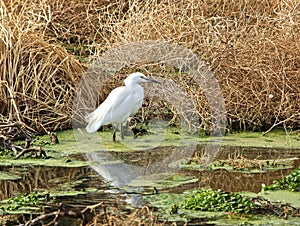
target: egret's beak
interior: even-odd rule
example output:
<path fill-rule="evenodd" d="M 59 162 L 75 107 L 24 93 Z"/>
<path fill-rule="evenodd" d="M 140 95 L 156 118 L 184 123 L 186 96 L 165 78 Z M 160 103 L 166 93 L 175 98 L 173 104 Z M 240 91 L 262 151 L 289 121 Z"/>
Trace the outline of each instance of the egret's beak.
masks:
<path fill-rule="evenodd" d="M 149 77 L 148 78 L 146 77 L 143 78 L 148 82 L 156 83 L 160 84 L 161 83 Z"/>

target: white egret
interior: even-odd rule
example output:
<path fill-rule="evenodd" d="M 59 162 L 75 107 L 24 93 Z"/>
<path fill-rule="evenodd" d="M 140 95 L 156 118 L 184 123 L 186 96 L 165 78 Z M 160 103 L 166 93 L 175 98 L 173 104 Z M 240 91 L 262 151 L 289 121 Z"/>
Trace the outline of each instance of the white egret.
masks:
<path fill-rule="evenodd" d="M 127 120 L 129 116 L 134 115 L 141 108 L 144 97 L 144 88 L 138 83 L 145 82 L 150 82 L 159 83 L 151 78 L 147 78 L 143 73 L 138 72 L 130 74 L 124 81 L 125 86 L 118 87 L 112 90 L 111 92 L 102 104 L 98 108 L 88 115 L 86 119 L 88 123 L 86 130 L 89 134 L 97 131 L 102 125 L 112 124 L 114 130 L 113 137 L 113 141 L 115 141 L 117 129 L 121 123 L 121 137 L 123 138 L 122 124 Z"/>

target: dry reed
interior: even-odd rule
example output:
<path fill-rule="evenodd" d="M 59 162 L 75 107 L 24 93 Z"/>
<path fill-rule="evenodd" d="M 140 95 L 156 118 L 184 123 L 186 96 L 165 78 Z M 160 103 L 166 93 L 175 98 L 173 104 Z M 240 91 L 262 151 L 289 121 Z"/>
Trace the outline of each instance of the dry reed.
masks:
<path fill-rule="evenodd" d="M 234 1 L 198 1 L 194 0 L 182 1 L 161 0 L 101 1 L 88 0 L 78 1 L 67 0 L 21 1 L 7 1 L 1 13 L 2 20 L 1 29 L 2 41 L 0 45 L 1 49 L 1 76 L 1 114 L 13 120 L 21 120 L 38 130 L 42 127 L 56 129 L 70 127 L 71 105 L 71 98 L 80 75 L 84 67 L 60 46 L 62 45 L 75 46 L 81 49 L 86 49 L 83 54 L 92 53 L 95 58 L 115 46 L 143 40 L 158 40 L 178 44 L 190 49 L 209 64 L 220 85 L 225 100 L 229 127 L 245 129 L 261 127 L 265 130 L 278 126 L 283 126 L 287 129 L 298 129 L 300 124 L 300 67 L 299 48 L 300 34 L 299 30 L 300 14 L 300 6 L 298 0 L 284 1 L 279 0 L 247 1 L 242 0 Z M 156 69 L 160 74 L 173 80 L 186 90 L 193 100 L 203 127 L 210 126 L 209 107 L 201 89 L 193 84 L 193 80 L 189 80 L 185 74 L 175 77 L 164 68 L 157 64 Z M 103 101 L 108 91 L 121 81 L 120 80 L 103 90 L 99 102 Z M 147 62 L 139 65 L 142 71 L 154 62 Z M 172 110 L 172 106 L 165 104 L 156 104 L 166 106 Z M 7 48 L 13 44 L 14 48 Z M 37 84 L 44 84 L 38 88 Z"/>
<path fill-rule="evenodd" d="M 29 23 L 34 21 L 24 21 L 29 18 L 25 15 L 29 12 L 26 9 L 18 7 L 8 10 L 2 5 L 4 12 L 1 16 L 2 21 L 0 47 L 1 54 L 0 59 L 1 64 L 0 71 L 1 75 L 0 80 L 0 102 L 1 106 L 0 113 L 3 117 L 12 122 L 16 121 L 26 125 L 33 130 L 40 132 L 45 132 L 58 129 L 69 128 L 71 124 L 70 121 L 72 110 L 72 103 L 75 86 L 84 70 L 83 66 L 63 48 L 58 45 L 51 44 L 42 37 Z M 19 14 L 15 14 L 17 10 Z"/>

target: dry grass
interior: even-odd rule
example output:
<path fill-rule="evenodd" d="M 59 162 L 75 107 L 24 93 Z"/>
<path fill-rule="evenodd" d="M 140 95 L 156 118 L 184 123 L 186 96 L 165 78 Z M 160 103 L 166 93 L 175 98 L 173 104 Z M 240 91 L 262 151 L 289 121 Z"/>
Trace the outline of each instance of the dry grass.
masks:
<path fill-rule="evenodd" d="M 28 19 L 27 23 L 32 22 L 27 14 L 27 10 L 18 6 L 7 11 L 2 4 L 4 11 L 2 16 L 0 48 L 1 53 L 0 60 L 1 64 L 0 71 L 1 75 L 0 80 L 0 101 L 1 105 L 0 114 L 10 121 L 17 121 L 21 123 L 25 123 L 28 127 L 40 132 L 45 132 L 70 127 L 70 121 L 72 110 L 72 100 L 75 87 L 85 68 L 63 48 L 57 45 L 51 44 L 40 36 L 39 29 L 37 28 L 38 24 L 26 24 L 25 19 Z"/>
<path fill-rule="evenodd" d="M 154 0 L 140 1 L 136 0 L 128 1 L 98 1 L 88 0 L 78 1 L 68 0 L 16 1 L 6 1 L 6 7 L 1 12 L 1 88 L 1 114 L 12 120 L 22 121 L 37 130 L 43 131 L 42 127 L 49 129 L 64 128 L 70 126 L 71 102 L 75 87 L 84 69 L 83 65 L 61 47 L 62 45 L 77 46 L 76 53 L 92 53 L 95 58 L 110 48 L 127 43 L 144 40 L 159 40 L 181 45 L 190 49 L 209 64 L 220 84 L 226 105 L 229 127 L 247 129 L 255 127 L 261 127 L 266 130 L 275 126 L 283 126 L 287 129 L 300 127 L 300 57 L 300 34 L 299 30 L 300 14 L 300 6 L 298 0 L 226 1 L 221 0 L 211 1 L 202 1 L 190 0 L 186 1 Z M 172 79 L 187 91 L 192 99 L 203 126 L 209 126 L 211 118 L 207 101 L 200 87 L 195 85 L 183 74 L 176 76 L 162 65 L 151 66 L 153 62 L 144 62 L 138 66 L 143 71 L 155 70 L 161 75 Z M 118 81 L 102 92 L 106 94 L 110 88 L 121 81 Z M 100 103 L 106 95 L 100 94 Z M 127 70 L 138 67 L 134 65 Z"/>

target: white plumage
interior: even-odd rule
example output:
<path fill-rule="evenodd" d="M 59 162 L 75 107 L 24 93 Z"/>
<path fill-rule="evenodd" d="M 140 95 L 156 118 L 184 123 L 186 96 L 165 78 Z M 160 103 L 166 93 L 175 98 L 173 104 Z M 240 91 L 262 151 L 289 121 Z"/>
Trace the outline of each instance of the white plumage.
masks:
<path fill-rule="evenodd" d="M 94 111 L 88 115 L 86 119 L 88 123 L 86 131 L 90 133 L 96 132 L 102 125 L 112 124 L 114 128 L 114 132 L 113 139 L 115 142 L 115 134 L 120 124 L 124 123 L 130 115 L 134 115 L 141 108 L 144 97 L 144 88 L 138 83 L 145 82 L 152 82 L 159 83 L 151 78 L 147 78 L 143 73 L 137 72 L 132 74 L 131 74 L 124 80 L 125 86 L 118 87 L 112 90 L 104 102 Z"/>

